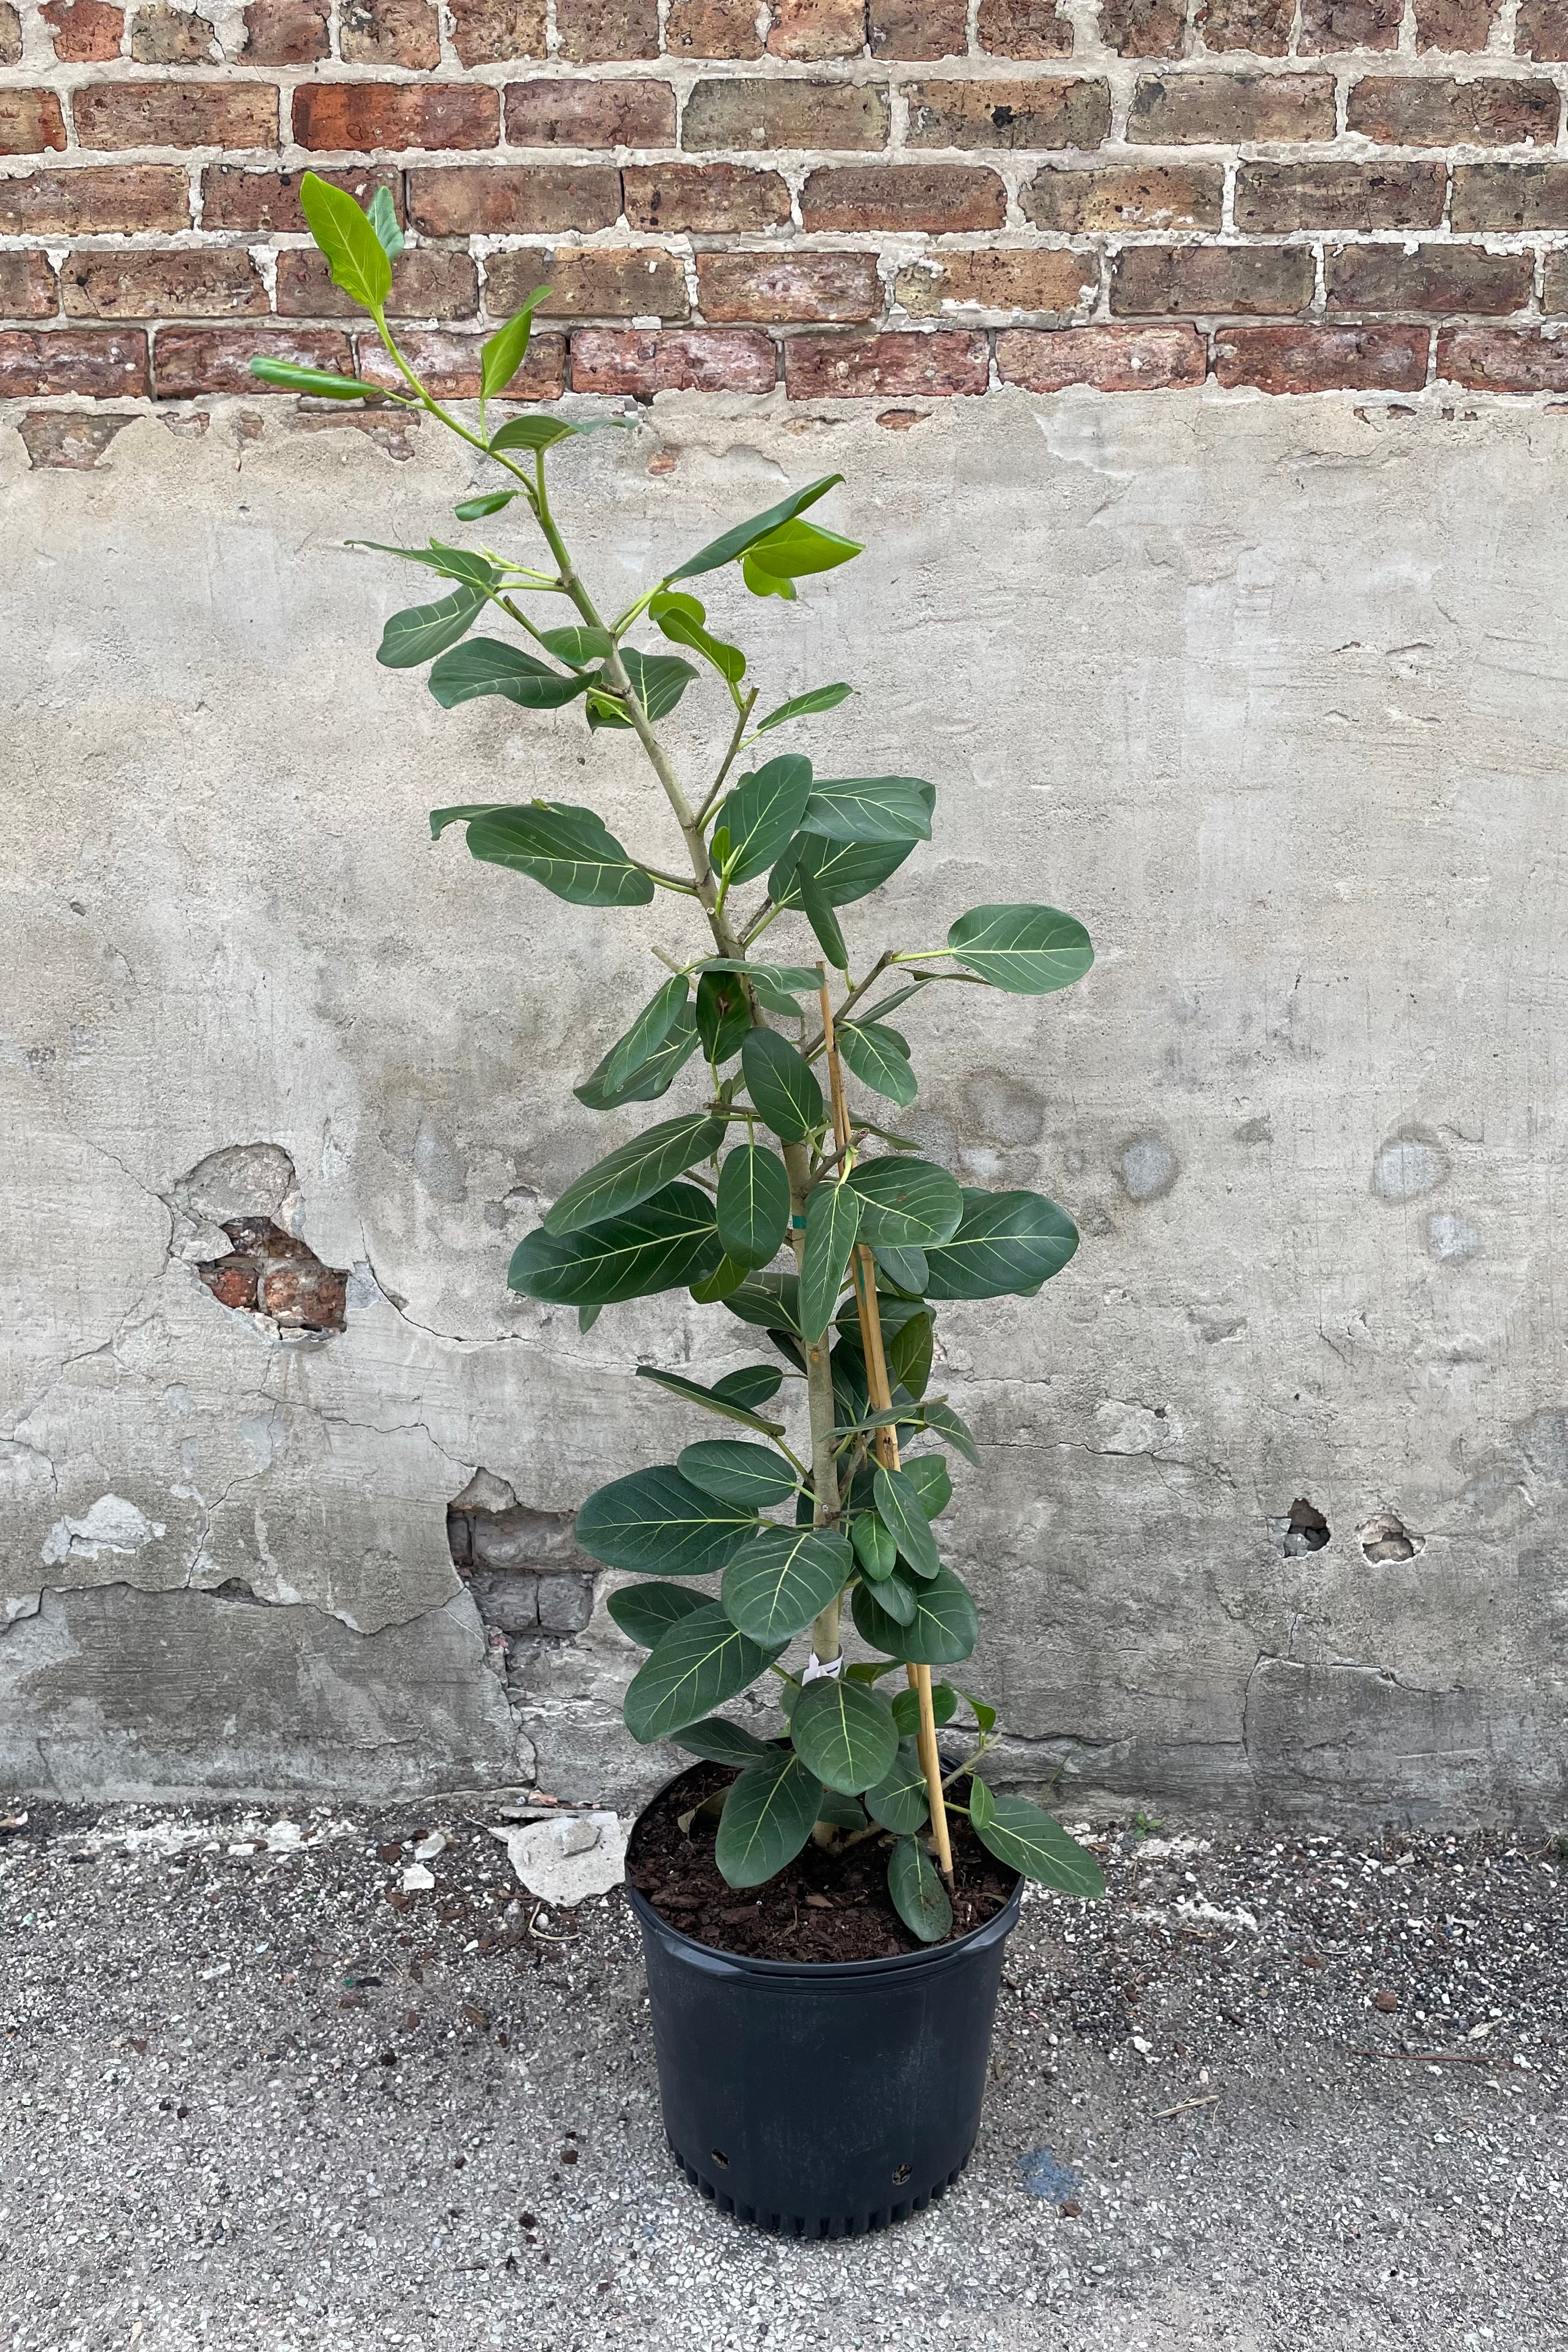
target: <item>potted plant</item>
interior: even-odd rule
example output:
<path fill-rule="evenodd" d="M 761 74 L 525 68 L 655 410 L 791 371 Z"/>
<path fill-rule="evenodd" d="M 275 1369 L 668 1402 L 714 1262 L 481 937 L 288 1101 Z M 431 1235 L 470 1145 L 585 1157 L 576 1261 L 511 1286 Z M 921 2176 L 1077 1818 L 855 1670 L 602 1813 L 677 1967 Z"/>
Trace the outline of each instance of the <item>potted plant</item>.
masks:
<path fill-rule="evenodd" d="M 815 2234 L 873 2228 L 937 2195 L 967 2159 L 977 2127 L 1002 1948 L 1026 1878 L 1079 1896 L 1103 1892 L 1096 1862 L 1042 1810 L 981 1776 L 996 1715 L 944 1677 L 973 1651 L 976 1607 L 932 1531 L 952 1494 L 946 1454 L 979 1462 L 968 1428 L 931 1383 L 937 1305 L 1037 1291 L 1077 1247 L 1071 1220 L 1036 1192 L 967 1190 L 888 1124 L 917 1097 L 910 1046 L 891 1016 L 943 983 L 1041 995 L 1080 978 L 1092 960 L 1082 925 L 1047 906 L 996 903 L 960 914 L 939 949 L 883 949 L 857 980 L 839 911 L 870 895 L 931 834 L 935 787 L 910 776 L 824 777 L 783 731 L 844 701 L 848 684 L 820 685 L 761 713 L 744 653 L 710 625 L 699 581 L 793 602 L 799 583 L 862 552 L 807 515 L 842 477 L 818 478 L 673 565 L 620 613 L 603 614 L 571 556 L 551 502 L 547 454 L 617 420 L 487 412 L 521 365 L 540 291 L 481 349 L 481 396 L 472 426 L 430 395 L 388 331 L 384 310 L 402 239 L 384 191 L 368 207 L 307 173 L 303 209 L 337 285 L 372 316 L 403 390 L 264 360 L 253 371 L 272 384 L 330 399 L 392 398 L 435 417 L 496 467 L 495 484 L 456 507 L 466 524 L 516 509 L 543 539 L 542 568 L 484 547 L 388 549 L 448 583 L 439 599 L 392 615 L 377 657 L 392 669 L 421 667 L 444 708 L 493 694 L 527 711 L 581 706 L 588 729 L 634 732 L 681 840 L 668 866 L 619 842 L 592 808 L 546 801 L 437 809 L 432 831 L 465 825 L 469 852 L 585 908 L 645 907 L 662 890 L 690 901 L 693 941 L 574 1093 L 606 1114 L 682 1089 L 684 1107 L 644 1128 L 573 1181 L 512 1256 L 510 1286 L 531 1298 L 576 1307 L 584 1329 L 612 1303 L 682 1287 L 766 1337 L 771 1357 L 708 1382 L 640 1364 L 682 1417 L 716 1416 L 728 1427 L 591 1495 L 576 1519 L 580 1548 L 637 1580 L 611 1593 L 612 1618 L 647 1654 L 624 1702 L 630 1733 L 699 1759 L 642 1816 L 631 1846 L 669 2140 L 694 2183 L 748 2219 Z M 730 698 L 729 739 L 713 776 L 689 791 L 659 734 L 659 720 L 704 679 Z M 719 1712 L 759 1684 L 779 1703 L 784 1727 Z M 973 1733 L 966 1757 L 940 1757 L 936 1734 L 965 1716 Z M 824 1948 L 814 1906 L 855 1937 Z M 840 1641 L 846 1603 L 864 1656 L 847 1663 Z"/>

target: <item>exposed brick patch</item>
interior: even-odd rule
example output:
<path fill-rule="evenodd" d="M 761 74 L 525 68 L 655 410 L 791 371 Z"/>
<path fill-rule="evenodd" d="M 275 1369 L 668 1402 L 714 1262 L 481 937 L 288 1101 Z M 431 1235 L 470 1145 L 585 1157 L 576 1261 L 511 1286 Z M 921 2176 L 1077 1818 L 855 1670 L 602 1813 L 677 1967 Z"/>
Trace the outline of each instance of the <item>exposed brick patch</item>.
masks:
<path fill-rule="evenodd" d="M 1331 247 L 1325 255 L 1325 277 L 1330 311 L 1507 314 L 1525 308 L 1531 294 L 1533 263 L 1529 253 L 1492 253 L 1476 246 L 1428 244 L 1409 252 L 1400 246 L 1378 244 Z"/>
<path fill-rule="evenodd" d="M 47 0 L 38 14 L 50 29 L 55 55 L 60 61 L 77 64 L 107 61 L 121 54 L 124 26 L 124 10 L 103 4 L 104 0 Z"/>
<path fill-rule="evenodd" d="M 0 177 L 0 234 L 12 236 L 57 232 L 81 234 L 185 230 L 191 224 L 186 173 L 168 165 L 81 166 Z"/>
<path fill-rule="evenodd" d="M 480 383 L 481 335 L 461 335 L 436 328 L 401 332 L 397 341 L 409 361 L 437 396 L 448 399 L 477 399 Z M 565 383 L 565 338 L 555 334 L 535 334 L 521 367 L 497 396 L 509 401 L 545 402 L 560 398 Z M 363 379 L 390 390 L 403 390 L 403 382 L 374 335 L 361 333 L 356 342 L 357 366 Z"/>
<path fill-rule="evenodd" d="M 300 85 L 293 93 L 294 139 L 304 147 L 321 151 L 478 149 L 496 145 L 500 128 L 499 93 L 491 87 L 454 83 L 415 84 L 346 82 Z"/>
<path fill-rule="evenodd" d="M 681 130 L 682 146 L 690 151 L 751 151 L 825 148 L 847 152 L 879 150 L 887 144 L 890 114 L 886 92 L 877 86 L 741 77 L 700 82 L 687 101 Z"/>
<path fill-rule="evenodd" d="M 866 11 L 863 0 L 774 0 L 766 47 L 771 54 L 790 61 L 808 61 L 860 56 L 866 45 Z"/>
<path fill-rule="evenodd" d="M 662 80 L 544 79 L 508 84 L 505 93 L 506 138 L 511 144 L 529 147 L 625 148 L 640 149 L 674 146 L 676 134 L 676 104 L 673 86 Z"/>
<path fill-rule="evenodd" d="M 773 254 L 705 252 L 697 257 L 699 299 L 704 317 L 716 323 L 758 320 L 783 323 L 862 322 L 876 317 L 881 300 L 875 255 L 795 251 Z"/>
<path fill-rule="evenodd" d="M 626 221 L 633 230 L 708 234 L 755 231 L 788 225 L 791 216 L 788 186 L 778 173 L 725 163 L 703 165 L 662 164 L 626 167 L 621 176 Z"/>
<path fill-rule="evenodd" d="M 1183 50 L 1185 16 L 1184 0 L 1101 0 L 1100 21 L 1101 39 L 1121 55 L 1138 58 L 1179 56 Z"/>
<path fill-rule="evenodd" d="M 267 313 L 269 306 L 265 287 L 252 257 L 241 249 L 213 247 L 204 251 L 174 252 L 76 251 L 66 257 L 61 269 L 61 290 L 66 315 L 79 318 L 153 320 L 176 317 L 215 319 Z"/>
<path fill-rule="evenodd" d="M 1112 264 L 1109 308 L 1118 316 L 1283 315 L 1302 311 L 1311 304 L 1314 289 L 1313 256 L 1309 248 L 1291 247 L 1137 246 L 1122 249 Z"/>
<path fill-rule="evenodd" d="M 148 391 L 148 346 L 144 331 L 121 330 L 28 331 L 0 331 L 0 398 L 75 395 L 97 399 L 135 397 Z"/>
<path fill-rule="evenodd" d="M 131 55 L 141 63 L 172 66 L 220 62 L 221 51 L 211 23 L 193 10 L 166 5 L 166 0 L 157 0 L 157 5 L 139 8 L 132 22 Z"/>
<path fill-rule="evenodd" d="M 563 54 L 573 62 L 650 58 L 658 54 L 658 0 L 556 0 L 556 21 Z"/>
<path fill-rule="evenodd" d="M 1531 330 L 1461 328 L 1447 329 L 1438 334 L 1436 370 L 1438 378 L 1478 389 L 1522 393 L 1568 391 L 1568 339 L 1550 340 Z"/>
<path fill-rule="evenodd" d="M 916 148 L 1008 149 L 1093 148 L 1104 141 L 1110 127 L 1110 86 L 1098 79 L 1014 80 L 999 81 L 949 80 L 914 83 L 908 87 L 910 145 Z"/>
<path fill-rule="evenodd" d="M 11 0 L 0 0 L 0 66 L 14 66 L 21 61 L 23 47 L 20 16 Z"/>
<path fill-rule="evenodd" d="M 1451 226 L 1459 232 L 1568 228 L 1568 163 L 1541 162 L 1518 164 L 1501 163 L 1455 166 L 1450 211 Z"/>
<path fill-rule="evenodd" d="M 808 231 L 919 230 L 939 233 L 1001 227 L 1006 219 L 1005 186 L 994 173 L 981 168 L 938 164 L 921 165 L 879 164 L 821 169 L 810 173 L 801 198 L 802 223 Z"/>
<path fill-rule="evenodd" d="M 1502 0 L 1415 0 L 1417 52 L 1479 53 L 1486 48 L 1491 28 L 1500 15 Z"/>
<path fill-rule="evenodd" d="M 938 397 L 983 394 L 989 381 L 989 346 L 984 334 L 962 332 L 901 333 L 892 332 L 861 338 L 798 335 L 785 345 L 785 385 L 791 399 L 865 398 L 906 395 Z"/>
<path fill-rule="evenodd" d="M 1224 172 L 1219 165 L 1108 166 L 1080 170 L 1047 166 L 1020 193 L 1026 215 L 1039 227 L 1052 231 L 1217 230 L 1221 226 Z"/>
<path fill-rule="evenodd" d="M 0 316 L 21 319 L 54 318 L 59 310 L 59 289 L 47 257 L 42 252 L 0 252 Z"/>
<path fill-rule="evenodd" d="M 938 58 L 963 55 L 967 47 L 967 0 L 868 0 L 869 47 L 874 57 L 900 60 Z"/>
<path fill-rule="evenodd" d="M 990 55 L 1029 60 L 1052 58 L 1070 55 L 1074 45 L 1071 21 L 1063 15 L 1056 0 L 981 0 L 977 24 L 980 48 Z"/>
<path fill-rule="evenodd" d="M 1315 54 L 1357 49 L 1389 50 L 1396 47 L 1404 0 L 1302 0 L 1301 53 Z"/>
<path fill-rule="evenodd" d="M 1216 380 L 1225 386 L 1254 386 L 1274 394 L 1293 394 L 1331 390 L 1419 390 L 1426 383 L 1429 331 L 1422 326 L 1404 325 L 1358 327 L 1303 325 L 1221 329 L 1215 338 Z"/>
<path fill-rule="evenodd" d="M 721 59 L 750 58 L 762 55 L 763 39 L 757 29 L 758 11 L 754 0 L 670 0 L 665 36 L 666 49 L 670 56 Z"/>
<path fill-rule="evenodd" d="M 340 0 L 340 50 L 345 63 L 427 70 L 439 63 L 440 44 L 437 11 L 432 0 Z"/>
<path fill-rule="evenodd" d="M 1548 149 L 1555 144 L 1559 108 L 1558 91 L 1551 82 L 1491 77 L 1465 80 L 1394 76 L 1363 78 L 1351 91 L 1347 110 L 1347 129 L 1384 143 L 1433 147 L 1469 144 L 1486 146 L 1530 144 Z"/>
<path fill-rule="evenodd" d="M 118 434 L 136 419 L 131 415 L 37 410 L 24 414 L 18 428 L 33 468 L 94 469 Z"/>
<path fill-rule="evenodd" d="M 589 329 L 573 335 L 571 355 L 573 390 L 649 398 L 660 392 L 719 390 L 763 394 L 773 390 L 777 369 L 775 346 L 766 334 L 741 330 L 674 330 L 659 333 Z"/>
<path fill-rule="evenodd" d="M 304 233 L 307 226 L 299 195 L 300 174 L 224 165 L 208 166 L 202 176 L 204 226 L 209 228 L 254 234 Z M 318 175 L 353 194 L 361 205 L 367 205 L 379 186 L 389 189 L 399 221 L 404 218 L 402 173 L 394 169 L 364 165 L 346 170 L 325 169 Z M 184 175 L 177 175 L 183 192 Z"/>
<path fill-rule="evenodd" d="M 1269 234 L 1312 228 L 1364 231 L 1436 226 L 1441 223 L 1447 172 L 1441 163 L 1392 162 L 1384 163 L 1289 162 L 1245 165 L 1237 174 L 1234 215 L 1237 229 Z"/>
<path fill-rule="evenodd" d="M 1196 16 L 1196 28 L 1210 51 L 1245 51 L 1266 57 L 1281 57 L 1287 54 L 1294 12 L 1293 0 L 1202 0 Z"/>
<path fill-rule="evenodd" d="M 543 252 L 537 250 L 491 255 L 487 266 L 486 307 L 493 316 L 509 316 L 540 284 L 550 286 L 550 297 L 540 307 L 540 316 L 579 318 L 656 318 L 677 321 L 689 315 L 685 274 L 679 259 L 660 248 L 602 249 L 567 247 Z"/>
<path fill-rule="evenodd" d="M 431 245 L 408 248 L 395 265 L 388 310 L 391 316 L 447 320 L 476 316 L 479 307 L 477 268 L 468 254 Z M 285 251 L 278 257 L 276 308 L 280 316 L 363 318 L 356 305 L 332 284 L 325 258 L 313 249 Z"/>
<path fill-rule="evenodd" d="M 196 1274 L 220 1303 L 237 1311 L 254 1311 L 268 1317 L 281 1329 L 306 1335 L 341 1332 L 345 1327 L 348 1271 L 326 1266 L 307 1244 L 264 1216 L 226 1222 L 223 1229 L 231 1243 L 231 1252 L 217 1259 L 197 1264 Z"/>
<path fill-rule="evenodd" d="M 620 175 L 608 167 L 552 165 L 528 166 L 456 166 L 411 170 L 407 175 L 409 218 L 421 233 L 434 236 L 598 229 L 615 225 L 620 204 Z"/>
<path fill-rule="evenodd" d="M 1568 60 L 1568 0 L 1521 0 L 1516 22 L 1515 47 L 1520 54 L 1544 62 Z"/>
<path fill-rule="evenodd" d="M 246 30 L 240 56 L 245 62 L 259 66 L 289 66 L 318 62 L 330 55 L 329 0 L 250 0 L 243 13 Z"/>
<path fill-rule="evenodd" d="M 544 0 L 451 0 L 452 43 L 461 62 L 467 67 L 545 58 L 547 44 Z"/>
<path fill-rule="evenodd" d="M 955 307 L 991 311 L 1070 314 L 1099 289 L 1098 257 L 1055 249 L 964 252 L 944 251 L 921 257 L 898 273 L 894 297 L 910 317 L 937 320 Z"/>
<path fill-rule="evenodd" d="M 0 154 L 21 154 L 63 150 L 68 142 L 59 100 L 53 92 L 37 89 L 7 88 L 0 90 Z"/>
<path fill-rule="evenodd" d="M 1195 327 L 1186 325 L 1172 327 L 1094 326 L 1045 331 L 1010 330 L 997 336 L 996 363 L 1003 380 L 1038 393 L 1055 392 L 1078 384 L 1110 391 L 1162 390 L 1202 384 L 1206 373 L 1206 346 Z"/>
<path fill-rule="evenodd" d="M 84 147 L 108 151 L 138 147 L 216 148 L 243 150 L 276 147 L 279 134 L 279 93 L 273 86 L 258 82 L 158 80 L 90 85 L 75 92 L 73 108 L 78 142 Z"/>
<path fill-rule="evenodd" d="M 205 394 L 242 393 L 256 396 L 271 396 L 275 389 L 258 382 L 247 373 L 251 357 L 266 357 L 350 373 L 354 370 L 348 336 L 332 329 L 280 328 L 165 328 L 157 335 L 153 357 L 153 392 L 158 399 L 187 398 Z"/>
<path fill-rule="evenodd" d="M 1141 78 L 1134 94 L 1128 129 L 1129 141 L 1167 144 L 1237 144 L 1330 140 L 1334 136 L 1334 88 L 1331 76 L 1314 74 L 1266 76 L 1196 74 L 1166 79 Z"/>

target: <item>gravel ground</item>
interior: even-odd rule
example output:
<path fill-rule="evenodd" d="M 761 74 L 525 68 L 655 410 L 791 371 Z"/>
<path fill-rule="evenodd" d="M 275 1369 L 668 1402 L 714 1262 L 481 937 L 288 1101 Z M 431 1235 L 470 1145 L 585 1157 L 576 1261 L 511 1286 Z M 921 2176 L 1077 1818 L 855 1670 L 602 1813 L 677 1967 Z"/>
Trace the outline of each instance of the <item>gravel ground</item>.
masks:
<path fill-rule="evenodd" d="M 537 1916 L 475 1808 L 447 1799 L 425 1813 L 266 1816 L 216 1810 L 38 1811 L 0 1843 L 0 2348 L 159 2352 L 584 2351 L 656 2342 L 663 2352 L 878 2352 L 918 2345 L 966 2352 L 1353 2352 L 1568 2347 L 1568 2169 L 1563 2030 L 1568 2012 L 1568 1868 L 1555 1843 L 1494 1836 L 1373 1842 L 1104 1832 L 1112 1894 L 1092 1911 L 1035 1896 L 1010 1946 L 985 2120 L 971 2170 L 946 2200 L 885 2236 L 837 2245 L 775 2242 L 710 2211 L 676 2176 L 662 2140 L 637 1940 L 618 1895 Z M 403 1891 L 416 1843 L 443 1832 L 429 1888 Z"/>

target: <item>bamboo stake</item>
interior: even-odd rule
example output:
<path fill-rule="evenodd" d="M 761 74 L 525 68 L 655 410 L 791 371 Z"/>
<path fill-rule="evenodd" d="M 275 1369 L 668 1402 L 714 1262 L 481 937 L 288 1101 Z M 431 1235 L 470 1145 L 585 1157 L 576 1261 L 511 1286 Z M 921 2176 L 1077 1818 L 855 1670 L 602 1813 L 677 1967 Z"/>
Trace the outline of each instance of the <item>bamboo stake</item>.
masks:
<path fill-rule="evenodd" d="M 906 1669 L 909 1685 L 916 1694 L 919 1711 L 918 1750 L 927 1785 L 929 1807 L 940 1874 L 952 1890 L 952 1857 L 934 1719 L 930 1665 L 910 1665 Z M 852 1271 L 872 1409 L 879 1412 L 891 1410 L 892 1401 L 876 1290 L 874 1260 L 868 1245 L 857 1243 L 852 1257 Z M 826 969 L 818 962 L 823 1032 L 838 1154 L 841 1161 L 848 1147 L 850 1132 Z M 873 1438 L 879 1461 L 884 1467 L 896 1470 L 901 1465 L 896 1430 L 889 1424 L 878 1429 Z"/>

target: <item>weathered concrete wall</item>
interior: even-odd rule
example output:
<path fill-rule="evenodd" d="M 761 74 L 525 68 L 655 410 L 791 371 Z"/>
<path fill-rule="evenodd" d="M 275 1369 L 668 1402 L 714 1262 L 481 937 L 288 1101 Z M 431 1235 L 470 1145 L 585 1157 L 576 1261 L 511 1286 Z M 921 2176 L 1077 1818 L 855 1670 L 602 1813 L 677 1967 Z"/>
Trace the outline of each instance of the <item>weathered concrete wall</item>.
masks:
<path fill-rule="evenodd" d="M 947 1525 L 983 1603 L 977 1679 L 1002 1700 L 1014 1772 L 1159 1802 L 1338 1818 L 1559 1816 L 1563 1804 L 1568 1444 L 1561 1289 L 1563 818 L 1568 709 L 1563 415 L 1210 394 L 959 402 L 898 434 L 863 410 L 680 396 L 562 465 L 563 513 L 599 578 L 621 584 L 829 464 L 851 478 L 825 511 L 871 547 L 800 605 L 737 608 L 771 692 L 844 675 L 862 692 L 805 740 L 848 771 L 911 762 L 942 783 L 935 845 L 853 919 L 863 944 L 918 938 L 986 897 L 1043 897 L 1081 915 L 1100 946 L 1088 983 L 1039 1003 L 934 991 L 915 1017 L 922 1134 L 977 1181 L 1039 1184 L 1079 1218 L 1080 1255 L 1041 1298 L 946 1313 L 944 1384 L 984 1441 Z M 300 426 L 279 408 L 129 424 L 96 471 L 32 470 L 5 431 L 12 804 L 4 965 L 5 1426 L 0 1772 L 40 1790 L 383 1789 L 516 1780 L 625 1797 L 660 1767 L 620 1730 L 616 1698 L 635 1657 L 600 1610 L 578 1633 L 566 1513 L 606 1475 L 668 1455 L 693 1431 L 632 1364 L 744 1361 L 757 1353 L 722 1310 L 665 1303 L 608 1310 L 595 1331 L 506 1293 L 507 1255 L 564 1179 L 611 1138 L 569 1095 L 685 934 L 679 905 L 615 915 L 570 908 L 424 835 L 428 807 L 500 793 L 591 798 L 653 856 L 662 816 L 626 741 L 486 703 L 449 715 L 371 656 L 410 578 L 341 542 L 441 532 L 469 476 L 448 445 Z M 311 1328 L 310 1263 L 258 1316 L 200 1278 L 247 1217 L 348 1274 L 340 1329 Z M 488 1628 L 448 1547 L 447 1506 L 462 1494 L 544 1570 L 525 1624 Z M 720 740 L 717 698 L 692 694 L 672 734 L 694 764 Z"/>

